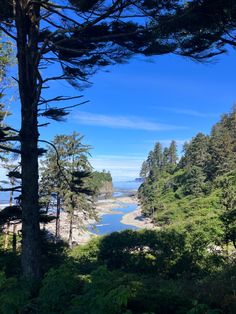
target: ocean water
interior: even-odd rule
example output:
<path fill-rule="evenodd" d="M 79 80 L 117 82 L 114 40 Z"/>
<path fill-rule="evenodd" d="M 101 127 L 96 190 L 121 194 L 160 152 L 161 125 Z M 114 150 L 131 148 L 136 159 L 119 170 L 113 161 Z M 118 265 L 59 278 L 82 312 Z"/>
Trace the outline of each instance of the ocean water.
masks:
<path fill-rule="evenodd" d="M 142 182 L 132 181 L 114 181 L 113 184 L 114 191 L 113 196 L 118 198 L 123 196 L 127 196 L 136 192 L 137 192 L 139 187 L 140 187 L 141 183 Z"/>
<path fill-rule="evenodd" d="M 114 193 L 113 196 L 116 197 L 121 197 L 131 193 L 132 192 L 137 191 L 141 183 L 136 181 L 114 181 L 113 184 L 114 189 Z M 9 203 L 10 192 L 0 192 L 0 204 L 5 204 Z M 20 193 L 14 193 L 14 197 L 15 197 Z"/>
<path fill-rule="evenodd" d="M 135 181 L 115 181 L 114 180 L 113 185 L 115 192 L 130 191 L 137 191 L 139 187 L 141 184 L 141 182 Z"/>

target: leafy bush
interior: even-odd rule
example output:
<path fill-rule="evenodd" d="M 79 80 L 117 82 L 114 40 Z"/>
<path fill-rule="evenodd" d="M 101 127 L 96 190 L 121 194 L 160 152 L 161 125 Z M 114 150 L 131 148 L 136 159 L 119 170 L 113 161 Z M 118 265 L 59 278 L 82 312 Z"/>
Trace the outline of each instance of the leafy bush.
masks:
<path fill-rule="evenodd" d="M 75 297 L 73 301 L 73 305 L 71 309 L 66 313 L 70 314 L 74 313 L 99 314 L 110 314 L 133 313 L 127 311 L 127 305 L 130 299 L 133 298 L 141 287 L 138 277 L 130 274 L 128 275 L 118 271 L 111 272 L 106 269 L 106 267 L 99 267 L 96 271 L 91 273 L 91 275 L 84 278 L 85 282 L 85 286 L 82 295 Z"/>
<path fill-rule="evenodd" d="M 39 292 L 39 295 L 37 299 L 37 303 L 39 308 L 39 313 L 65 313 L 74 295 L 80 291 L 82 287 L 82 281 L 71 265 L 64 265 L 56 269 L 51 269 L 46 275 L 42 282 L 42 286 Z"/>
<path fill-rule="evenodd" d="M 28 302 L 30 294 L 30 290 L 28 286 L 17 280 L 17 278 L 13 277 L 7 278 L 5 274 L 2 272 L 0 272 L 0 313 L 3 314 L 11 314 L 20 313 L 26 306 Z"/>

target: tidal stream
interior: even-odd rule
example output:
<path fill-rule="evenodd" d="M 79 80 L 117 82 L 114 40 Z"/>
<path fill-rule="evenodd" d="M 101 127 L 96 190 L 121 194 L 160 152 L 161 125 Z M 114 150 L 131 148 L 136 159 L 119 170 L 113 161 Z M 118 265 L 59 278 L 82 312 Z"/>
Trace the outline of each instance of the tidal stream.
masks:
<path fill-rule="evenodd" d="M 89 227 L 89 231 L 90 231 L 98 235 L 103 235 L 108 234 L 112 232 L 125 230 L 128 229 L 137 230 L 140 228 L 130 225 L 126 225 L 121 222 L 122 217 L 126 214 L 132 212 L 137 208 L 137 203 L 131 204 L 125 204 L 121 207 L 114 208 L 111 210 L 115 213 L 104 214 L 99 222 L 94 224 Z M 139 182 L 132 181 L 134 182 L 114 182 L 114 192 L 113 196 L 118 202 L 120 197 L 126 197 L 136 193 L 140 184 Z"/>

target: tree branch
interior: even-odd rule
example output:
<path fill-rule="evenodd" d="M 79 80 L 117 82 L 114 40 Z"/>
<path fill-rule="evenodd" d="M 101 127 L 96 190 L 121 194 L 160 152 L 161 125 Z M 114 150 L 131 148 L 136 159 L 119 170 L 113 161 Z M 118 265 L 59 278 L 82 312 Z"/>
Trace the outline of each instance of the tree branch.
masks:
<path fill-rule="evenodd" d="M 4 150 L 5 151 L 13 152 L 14 153 L 21 154 L 21 151 L 17 149 L 12 148 L 1 145 L 0 144 L 0 149 Z"/>
<path fill-rule="evenodd" d="M 44 4 L 44 3 L 41 2 L 41 6 L 45 8 L 45 9 L 58 15 L 64 19 L 65 19 L 73 23 L 78 26 L 80 26 L 82 25 L 75 20 L 69 17 L 69 16 L 62 13 L 57 10 L 52 8 L 51 6 L 49 9 L 49 6 Z"/>
<path fill-rule="evenodd" d="M 0 138 L 0 142 L 15 141 L 20 141 L 20 137 L 18 136 L 7 136 L 9 137 L 5 137 L 1 139 Z"/>
<path fill-rule="evenodd" d="M 0 188 L 0 191 L 3 192 L 13 191 L 17 191 L 21 192 L 21 186 L 15 186 L 17 187 L 7 188 Z"/>
<path fill-rule="evenodd" d="M 15 41 L 18 39 L 14 36 L 8 31 L 3 27 L 0 25 L 0 31 L 1 29 L 4 33 Z"/>
<path fill-rule="evenodd" d="M 65 96 L 59 96 L 49 99 L 43 99 L 43 100 L 39 102 L 39 106 L 40 105 L 51 102 L 60 101 L 67 101 L 76 99 L 84 97 L 82 96 L 67 96 L 69 97 Z"/>
<path fill-rule="evenodd" d="M 69 109 L 80 106 L 81 105 L 85 104 L 89 102 L 89 100 L 85 101 L 81 103 L 73 105 L 60 108 L 58 109 L 66 110 L 64 109 Z"/>

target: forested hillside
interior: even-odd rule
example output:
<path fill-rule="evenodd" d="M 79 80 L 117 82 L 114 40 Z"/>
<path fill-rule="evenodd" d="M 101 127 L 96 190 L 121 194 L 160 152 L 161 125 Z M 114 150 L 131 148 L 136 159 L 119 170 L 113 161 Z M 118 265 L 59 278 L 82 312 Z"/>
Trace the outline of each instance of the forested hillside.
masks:
<path fill-rule="evenodd" d="M 139 197 L 143 212 L 147 216 L 152 217 L 155 224 L 163 229 L 168 229 L 183 230 L 190 237 L 201 238 L 203 245 L 213 244 L 220 245 L 223 243 L 232 243 L 235 247 L 236 233 L 236 226 L 235 224 L 236 214 L 236 107 L 228 114 L 224 114 L 218 123 L 213 126 L 210 135 L 199 133 L 189 142 L 184 144 L 183 153 L 179 160 L 177 154 L 176 144 L 173 140 L 169 148 L 162 148 L 160 143 L 156 144 L 154 150 L 150 152 L 148 158 L 142 165 L 141 175 L 145 180 L 139 190 Z"/>
<path fill-rule="evenodd" d="M 113 188 L 112 177 L 110 173 L 104 170 L 101 172 L 97 171 L 93 171 L 92 174 L 92 176 L 90 182 L 91 185 L 96 192 L 96 195 L 99 196 L 99 195 L 103 197 L 111 197 L 113 192 Z"/>

